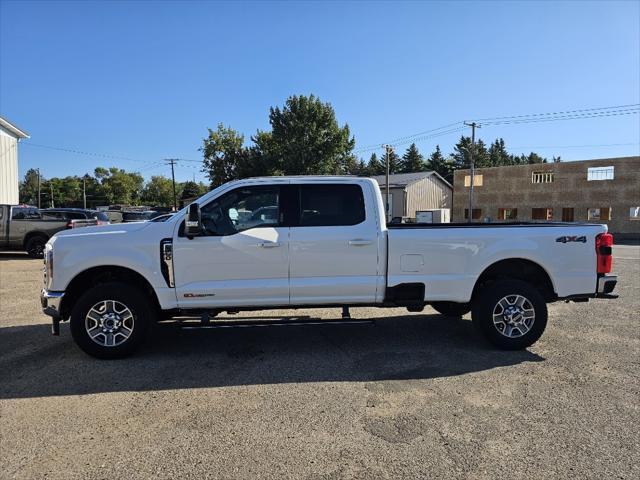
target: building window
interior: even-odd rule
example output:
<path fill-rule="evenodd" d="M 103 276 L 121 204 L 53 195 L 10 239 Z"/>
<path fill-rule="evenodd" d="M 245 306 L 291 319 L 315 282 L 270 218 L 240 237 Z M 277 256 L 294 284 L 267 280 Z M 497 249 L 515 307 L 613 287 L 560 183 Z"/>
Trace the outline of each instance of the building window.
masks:
<path fill-rule="evenodd" d="M 609 166 L 607 167 L 596 167 L 588 168 L 587 177 L 587 181 L 614 180 L 614 166 Z"/>
<path fill-rule="evenodd" d="M 481 174 L 474 174 L 474 187 L 481 186 L 483 186 L 483 175 Z M 470 175 L 465 175 L 464 184 L 465 187 L 470 187 L 471 183 L 471 179 Z"/>
<path fill-rule="evenodd" d="M 640 206 L 636 206 L 638 207 L 631 207 L 630 210 L 629 216 L 630 220 L 640 220 Z"/>
<path fill-rule="evenodd" d="M 532 172 L 532 183 L 553 183 L 554 181 L 554 172 Z"/>
<path fill-rule="evenodd" d="M 562 221 L 565 222 L 573 222 L 574 220 L 574 209 L 572 208 L 563 208 L 562 211 Z"/>
<path fill-rule="evenodd" d="M 532 211 L 532 219 L 535 220 L 552 220 L 553 216 L 553 209 L 551 208 L 533 208 Z"/>
<path fill-rule="evenodd" d="M 608 221 L 611 220 L 611 207 L 604 207 L 600 208 L 588 208 L 588 220 Z"/>
<path fill-rule="evenodd" d="M 501 220 L 513 220 L 517 219 L 517 209 L 515 208 L 500 208 L 498 211 L 498 219 Z"/>
<path fill-rule="evenodd" d="M 472 212 L 472 220 L 477 220 L 481 219 L 482 215 L 482 210 L 480 209 L 476 209 L 474 208 Z M 467 219 L 469 218 L 469 210 L 465 208 L 464 213 L 464 218 Z"/>

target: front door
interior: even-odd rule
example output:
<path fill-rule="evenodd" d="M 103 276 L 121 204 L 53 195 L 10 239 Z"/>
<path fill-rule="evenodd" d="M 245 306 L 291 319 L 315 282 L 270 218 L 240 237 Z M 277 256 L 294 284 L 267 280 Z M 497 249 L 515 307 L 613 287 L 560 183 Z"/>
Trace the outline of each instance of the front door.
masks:
<path fill-rule="evenodd" d="M 174 266 L 176 291 L 178 303 L 181 308 L 200 308 L 289 305 L 289 228 L 283 226 L 283 214 L 280 207 L 280 185 L 240 187 L 229 191 L 201 206 L 202 220 L 206 235 L 188 239 L 179 232 L 174 237 Z"/>
<path fill-rule="evenodd" d="M 376 217 L 365 209 L 364 194 L 361 185 L 341 183 L 309 184 L 300 183 L 299 188 L 299 214 L 297 223 L 291 227 L 290 244 L 290 285 L 291 303 L 295 305 L 312 304 L 375 303 L 378 284 L 378 229 Z"/>

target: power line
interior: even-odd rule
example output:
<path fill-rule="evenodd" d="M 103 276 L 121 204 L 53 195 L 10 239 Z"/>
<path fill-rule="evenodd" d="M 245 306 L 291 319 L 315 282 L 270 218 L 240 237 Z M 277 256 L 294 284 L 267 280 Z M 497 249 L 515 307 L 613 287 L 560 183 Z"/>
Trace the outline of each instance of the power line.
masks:
<path fill-rule="evenodd" d="M 29 146 L 48 149 L 73 153 L 81 155 L 108 158 L 138 162 L 148 162 L 143 160 L 130 158 L 130 157 L 92 152 L 86 152 L 64 147 L 60 147 L 40 144 L 29 142 L 24 143 L 24 145 Z"/>
<path fill-rule="evenodd" d="M 527 114 L 511 116 L 493 117 L 487 118 L 483 118 L 475 119 L 475 121 L 480 122 L 486 122 L 495 120 L 514 119 L 527 117 L 542 116 L 553 116 L 558 115 L 571 114 L 581 112 L 590 112 L 604 110 L 611 110 L 625 108 L 636 108 L 640 107 L 640 104 L 626 104 L 628 105 L 623 105 L 604 107 L 591 108 L 571 110 L 555 112 L 539 113 Z"/>
<path fill-rule="evenodd" d="M 465 126 L 459 126 L 459 127 L 447 130 L 430 135 L 425 135 L 418 137 L 402 137 L 408 140 L 391 142 L 386 144 L 395 147 L 406 144 L 420 141 L 428 139 L 435 138 L 453 133 L 459 132 L 465 130 Z M 379 146 L 372 147 L 366 148 L 362 148 L 354 151 L 353 153 L 362 153 L 377 150 Z M 462 124 L 459 121 L 458 124 Z"/>
<path fill-rule="evenodd" d="M 601 147 L 624 146 L 636 146 L 640 145 L 640 142 L 632 142 L 628 143 L 622 143 L 600 144 L 594 144 L 572 145 L 560 145 L 528 146 L 518 146 L 510 147 L 510 149 L 545 149 L 574 148 L 592 148 Z"/>
<path fill-rule="evenodd" d="M 594 118 L 627 115 L 631 115 L 640 113 L 640 108 L 632 109 L 598 113 L 569 115 L 552 117 L 534 118 L 511 120 L 483 122 L 483 124 L 488 126 L 493 125 L 521 124 L 528 123 L 535 123 L 570 120 Z"/>
<path fill-rule="evenodd" d="M 482 118 L 472 120 L 475 122 L 481 122 L 485 125 L 501 125 L 527 123 L 533 123 L 570 120 L 605 117 L 636 114 L 640 113 L 640 104 L 627 104 L 605 107 L 589 108 L 552 112 Z M 409 143 L 416 142 L 464 130 L 464 127 L 453 128 L 465 122 L 459 121 L 440 127 L 411 135 L 404 136 L 385 143 L 387 144 L 397 146 Z M 363 153 L 379 149 L 379 143 L 377 143 L 354 150 L 354 153 Z M 433 132 L 433 135 L 422 135 L 428 134 Z"/>

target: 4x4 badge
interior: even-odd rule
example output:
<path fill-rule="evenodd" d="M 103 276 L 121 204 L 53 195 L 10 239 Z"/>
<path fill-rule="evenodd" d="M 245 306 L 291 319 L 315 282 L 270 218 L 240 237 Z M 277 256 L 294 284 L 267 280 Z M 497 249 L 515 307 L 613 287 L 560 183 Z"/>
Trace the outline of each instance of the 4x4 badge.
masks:
<path fill-rule="evenodd" d="M 586 236 L 565 236 L 561 237 L 557 237 L 556 242 L 560 243 L 577 242 L 586 243 L 587 241 Z"/>

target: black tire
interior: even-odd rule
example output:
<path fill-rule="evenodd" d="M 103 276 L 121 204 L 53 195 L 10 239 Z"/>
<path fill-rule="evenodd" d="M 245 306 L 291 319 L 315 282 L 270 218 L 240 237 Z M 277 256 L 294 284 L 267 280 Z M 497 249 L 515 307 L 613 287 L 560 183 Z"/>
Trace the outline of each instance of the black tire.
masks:
<path fill-rule="evenodd" d="M 155 310 L 154 306 L 147 300 L 147 296 L 134 286 L 125 283 L 115 282 L 96 285 L 83 294 L 76 302 L 71 312 L 70 327 L 72 336 L 77 345 L 86 353 L 94 357 L 102 359 L 111 359 L 122 358 L 132 354 L 144 340 L 152 323 Z M 104 302 L 115 301 L 118 306 L 115 311 L 122 310 L 122 306 L 126 307 L 130 313 L 124 312 L 117 320 L 123 319 L 120 326 L 106 323 L 114 319 L 106 318 L 104 325 L 114 327 L 116 333 L 102 333 L 93 329 L 101 330 L 95 317 L 102 318 L 96 313 L 100 308 L 93 311 L 91 320 L 87 318 L 91 309 Z M 88 329 L 94 332 L 95 340 L 91 338 Z M 128 336 L 126 330 L 130 328 L 131 332 Z M 104 314 L 110 313 L 107 308 Z M 115 345 L 104 345 L 111 342 Z"/>
<path fill-rule="evenodd" d="M 453 317 L 457 318 L 461 317 L 471 311 L 471 305 L 468 303 L 444 302 L 435 302 L 430 304 L 436 311 L 447 317 Z"/>
<path fill-rule="evenodd" d="M 533 286 L 520 280 L 512 279 L 504 279 L 489 284 L 479 291 L 474 302 L 472 313 L 472 319 L 474 324 L 490 343 L 504 350 L 516 350 L 523 349 L 532 345 L 540 338 L 546 327 L 548 315 L 546 303 L 541 293 Z M 518 296 L 526 300 L 520 308 L 514 308 L 514 312 L 507 311 L 502 305 L 520 302 Z M 531 315 L 532 310 L 534 316 L 530 324 L 526 324 L 526 317 Z M 506 298 L 507 300 L 502 304 L 498 304 Z M 494 322 L 494 313 L 496 313 L 496 322 Z M 512 334 L 517 336 L 509 336 L 508 332 Z"/>
<path fill-rule="evenodd" d="M 37 258 L 42 259 L 44 255 L 44 249 L 46 244 L 48 240 L 46 236 L 40 235 L 36 235 L 29 238 L 25 244 L 25 250 L 31 258 Z"/>

